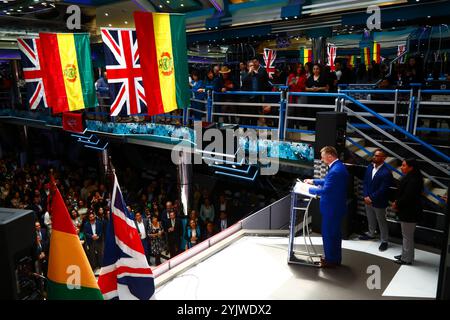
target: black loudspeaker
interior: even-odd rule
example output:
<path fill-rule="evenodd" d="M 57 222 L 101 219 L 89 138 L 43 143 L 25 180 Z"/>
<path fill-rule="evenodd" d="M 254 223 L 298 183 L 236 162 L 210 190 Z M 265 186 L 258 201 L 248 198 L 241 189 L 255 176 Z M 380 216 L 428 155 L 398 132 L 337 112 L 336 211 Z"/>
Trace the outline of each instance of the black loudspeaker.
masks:
<path fill-rule="evenodd" d="M 316 160 L 321 158 L 320 151 L 324 146 L 331 146 L 335 147 L 338 153 L 339 159 L 343 160 L 345 149 L 346 136 L 346 132 L 347 114 L 340 112 L 317 112 L 316 117 L 316 131 L 314 148 Z"/>
<path fill-rule="evenodd" d="M 0 300 L 29 299 L 35 290 L 33 277 L 34 267 L 34 249 L 36 237 L 34 226 L 35 221 L 34 212 L 31 210 L 27 210 L 0 208 L 0 284 Z"/>

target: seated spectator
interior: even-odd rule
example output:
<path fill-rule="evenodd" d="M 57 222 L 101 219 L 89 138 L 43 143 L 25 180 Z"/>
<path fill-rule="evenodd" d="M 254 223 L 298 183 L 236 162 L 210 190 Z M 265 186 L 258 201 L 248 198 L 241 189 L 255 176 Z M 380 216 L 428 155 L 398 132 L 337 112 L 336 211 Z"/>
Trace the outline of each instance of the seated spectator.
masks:
<path fill-rule="evenodd" d="M 79 228 L 80 228 L 81 224 L 82 224 L 82 220 L 79 215 L 77 210 L 76 209 L 72 209 L 71 212 L 72 224 L 73 222 L 74 227 Z"/>

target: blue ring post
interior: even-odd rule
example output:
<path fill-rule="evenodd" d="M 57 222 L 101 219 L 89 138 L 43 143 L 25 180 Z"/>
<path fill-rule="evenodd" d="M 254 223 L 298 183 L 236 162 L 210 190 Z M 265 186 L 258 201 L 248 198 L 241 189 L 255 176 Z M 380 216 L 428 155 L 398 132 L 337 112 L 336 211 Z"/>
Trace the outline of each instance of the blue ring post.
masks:
<path fill-rule="evenodd" d="M 279 120 L 279 131 L 278 136 L 279 140 L 284 140 L 284 129 L 286 113 L 286 89 L 284 88 L 283 87 L 280 93 L 280 101 Z"/>
<path fill-rule="evenodd" d="M 411 96 L 411 107 L 409 117 L 411 119 L 409 125 L 408 132 L 412 133 L 413 134 L 414 127 L 415 121 L 415 96 Z"/>
<path fill-rule="evenodd" d="M 213 103 L 212 94 L 212 90 L 210 89 L 208 89 L 207 100 L 207 122 L 212 122 L 212 111 Z"/>

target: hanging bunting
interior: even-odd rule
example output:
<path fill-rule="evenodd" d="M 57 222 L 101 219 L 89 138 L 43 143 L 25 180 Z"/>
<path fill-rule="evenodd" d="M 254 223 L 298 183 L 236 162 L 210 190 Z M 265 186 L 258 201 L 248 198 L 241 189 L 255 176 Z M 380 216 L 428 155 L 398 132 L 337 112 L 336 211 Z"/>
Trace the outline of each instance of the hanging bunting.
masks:
<path fill-rule="evenodd" d="M 335 71 L 335 63 L 337 48 L 336 46 L 332 44 L 328 44 L 327 49 L 327 54 L 328 56 L 327 61 L 327 65 L 330 66 L 331 71 Z"/>
<path fill-rule="evenodd" d="M 274 63 L 276 59 L 276 51 L 271 49 L 265 48 L 264 47 L 264 51 L 263 60 L 264 58 L 265 67 L 270 79 L 273 79 L 273 75 L 275 72 L 275 68 Z"/>

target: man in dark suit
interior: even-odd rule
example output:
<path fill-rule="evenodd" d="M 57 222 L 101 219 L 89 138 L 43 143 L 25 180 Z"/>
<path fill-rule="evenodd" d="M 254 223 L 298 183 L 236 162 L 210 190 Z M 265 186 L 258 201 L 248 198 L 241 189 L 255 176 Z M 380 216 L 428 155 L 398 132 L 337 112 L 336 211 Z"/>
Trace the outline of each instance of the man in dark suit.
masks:
<path fill-rule="evenodd" d="M 246 91 L 270 91 L 271 87 L 269 83 L 269 77 L 267 72 L 264 67 L 261 66 L 258 59 L 254 57 L 251 64 L 249 64 L 249 69 L 247 75 L 243 79 L 242 89 Z"/>
<path fill-rule="evenodd" d="M 137 211 L 135 214 L 135 225 L 140 237 L 144 250 L 145 254 L 147 258 L 147 261 L 149 261 L 149 239 L 147 235 L 147 230 L 149 230 L 149 223 L 148 219 L 142 217 L 141 211 Z"/>
<path fill-rule="evenodd" d="M 176 213 L 173 211 L 171 211 L 169 217 L 170 219 L 165 223 L 164 228 L 167 234 L 167 238 L 169 251 L 170 255 L 171 258 L 175 256 L 179 253 L 180 244 L 180 240 L 182 235 L 182 225 L 180 219 L 176 218 Z"/>
<path fill-rule="evenodd" d="M 342 239 L 341 224 L 344 216 L 347 212 L 347 203 L 346 205 L 348 179 L 349 175 L 343 163 L 338 158 L 337 150 L 329 145 L 321 149 L 321 160 L 330 167 L 325 179 L 306 179 L 305 182 L 311 184 L 320 186 L 318 187 L 310 187 L 309 193 L 320 196 L 320 209 L 322 216 L 322 235 L 325 258 L 321 260 L 321 267 L 334 267 L 341 264 L 342 254 L 342 247 L 341 249 Z"/>
<path fill-rule="evenodd" d="M 385 164 L 386 155 L 382 149 L 375 150 L 372 162 L 368 167 L 365 174 L 363 185 L 364 189 L 363 193 L 365 205 L 369 231 L 365 234 L 359 237 L 360 240 L 365 240 L 374 239 L 377 223 L 380 230 L 380 237 L 381 243 L 379 247 L 379 251 L 385 251 L 388 247 L 388 240 L 389 236 L 388 231 L 388 224 L 386 218 L 386 209 L 388 205 L 389 191 L 393 181 L 393 177 L 391 172 Z"/>
<path fill-rule="evenodd" d="M 103 247 L 102 242 L 103 234 L 102 225 L 96 218 L 95 214 L 92 212 L 90 212 L 88 217 L 89 221 L 84 224 L 84 232 L 86 236 L 86 243 L 87 255 L 92 268 L 95 271 L 96 268 L 100 268 L 102 266 L 103 252 Z"/>
<path fill-rule="evenodd" d="M 36 268 L 36 272 L 45 276 L 47 275 L 48 259 L 49 244 L 49 240 L 47 236 L 47 233 L 45 229 L 41 229 L 41 224 L 37 221 L 35 223 L 36 240 L 35 245 L 34 251 L 35 249 Z"/>
<path fill-rule="evenodd" d="M 217 221 L 216 225 L 216 229 L 219 232 L 223 231 L 228 228 L 231 224 L 225 211 L 221 211 L 219 215 L 219 219 Z"/>

